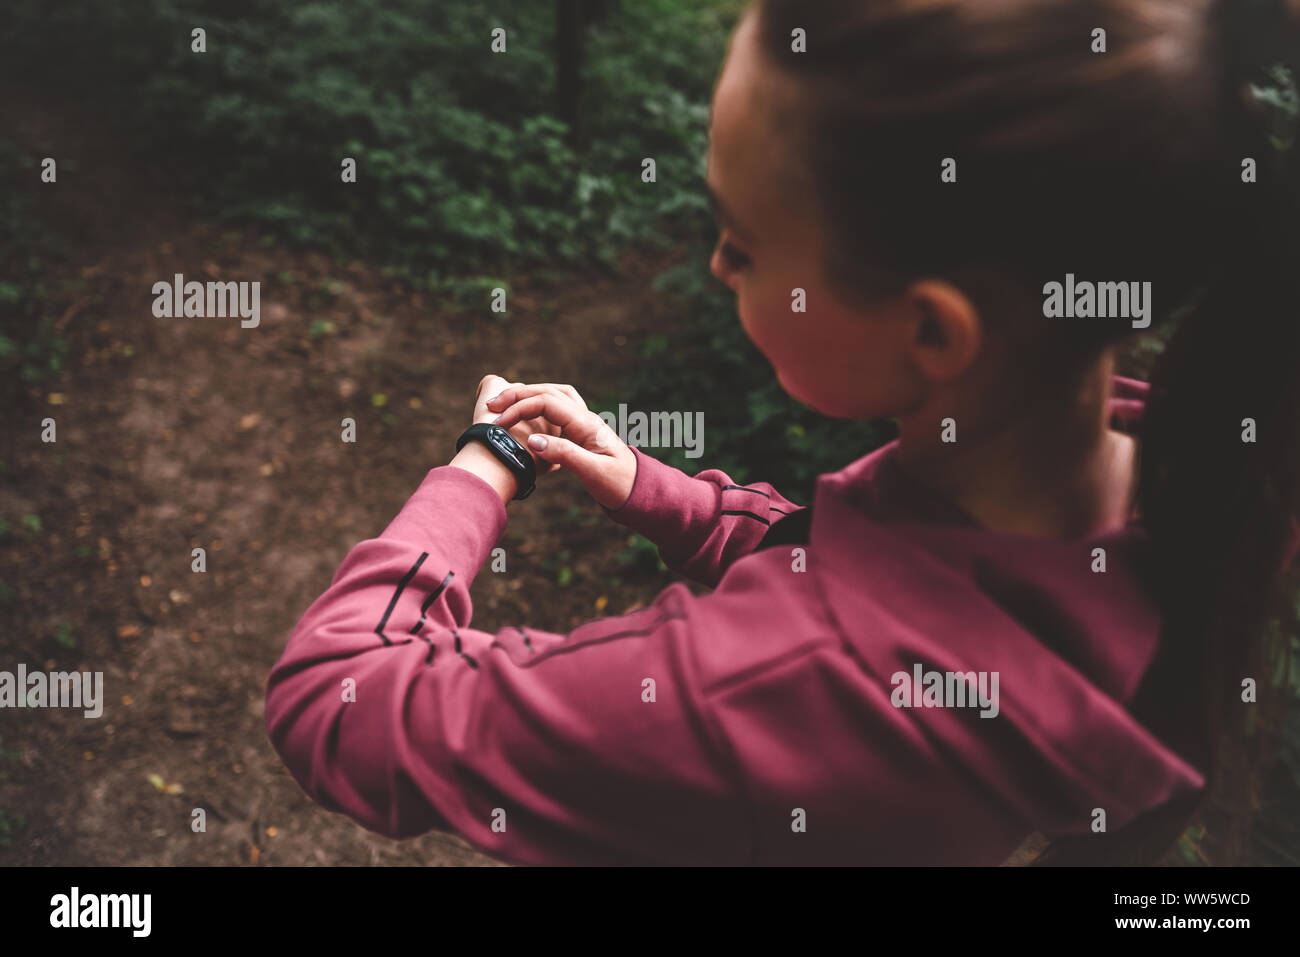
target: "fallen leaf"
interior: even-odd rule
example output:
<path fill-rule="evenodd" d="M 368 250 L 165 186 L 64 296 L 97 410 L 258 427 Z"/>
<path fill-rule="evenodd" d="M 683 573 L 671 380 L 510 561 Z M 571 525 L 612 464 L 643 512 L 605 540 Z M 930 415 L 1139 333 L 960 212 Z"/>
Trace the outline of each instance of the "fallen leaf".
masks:
<path fill-rule="evenodd" d="M 151 577 L 148 575 L 141 575 L 139 581 L 140 585 L 143 587 L 150 587 L 152 583 Z"/>
<path fill-rule="evenodd" d="M 65 398 L 64 394 L 55 392 L 57 393 L 49 393 L 48 400 L 51 405 L 60 405 L 64 404 Z"/>
<path fill-rule="evenodd" d="M 132 638 L 138 636 L 141 630 L 138 625 L 128 624 L 119 626 L 116 632 L 118 638 Z"/>
<path fill-rule="evenodd" d="M 595 602 L 595 609 L 599 612 L 604 610 L 608 603 L 607 597 L 602 595 L 597 598 Z"/>
<path fill-rule="evenodd" d="M 243 415 L 239 422 L 239 430 L 245 431 L 253 428 L 258 425 L 261 419 L 261 413 L 256 411 Z"/>
<path fill-rule="evenodd" d="M 159 774 L 148 774 L 148 781 L 160 792 L 164 790 L 166 785 L 164 780 Z"/>

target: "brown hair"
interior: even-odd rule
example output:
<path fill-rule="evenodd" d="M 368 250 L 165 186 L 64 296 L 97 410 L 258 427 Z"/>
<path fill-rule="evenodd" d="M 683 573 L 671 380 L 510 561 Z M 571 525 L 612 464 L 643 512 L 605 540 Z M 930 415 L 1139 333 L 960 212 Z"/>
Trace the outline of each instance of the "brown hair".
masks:
<path fill-rule="evenodd" d="M 1244 748 L 1241 679 L 1253 675 L 1263 698 L 1270 685 L 1261 667 L 1264 629 L 1286 593 L 1281 573 L 1300 491 L 1300 324 L 1293 312 L 1297 297 L 1295 154 L 1275 149 L 1242 93 L 1270 62 L 1297 66 L 1299 47 L 1283 4 L 1239 0 L 757 0 L 759 43 L 771 65 L 797 79 L 799 115 L 784 117 L 796 156 L 812 179 L 832 239 L 827 278 L 849 300 L 888 295 L 923 277 L 946 277 L 967 292 L 993 328 L 1006 321 L 998 305 L 1040 295 L 1043 284 L 1073 272 L 1081 279 L 1152 282 L 1152 326 L 1176 329 L 1154 373 L 1143 427 L 1139 504 L 1149 536 L 1149 585 L 1166 612 L 1160 652 L 1131 708 L 1159 735 L 1218 782 L 1225 754 Z M 1058 838 L 1043 862 L 1153 862 L 1175 841 L 1200 803 L 1200 795 L 1153 810 L 1117 833 Z M 1127 322 L 1044 319 L 1031 364 L 1062 355 L 1082 362 L 1134 332 Z M 1162 706 L 1172 700 L 1204 716 L 1203 728 L 1161 722 Z M 957 182 L 940 182 L 940 162 L 949 156 L 957 163 Z M 1258 162 L 1258 183 L 1243 183 L 1243 158 Z M 1246 416 L 1256 421 L 1256 442 L 1239 441 Z M 792 49 L 794 30 L 805 30 L 806 53 Z M 1096 28 L 1105 30 L 1106 52 L 1093 52 Z"/>

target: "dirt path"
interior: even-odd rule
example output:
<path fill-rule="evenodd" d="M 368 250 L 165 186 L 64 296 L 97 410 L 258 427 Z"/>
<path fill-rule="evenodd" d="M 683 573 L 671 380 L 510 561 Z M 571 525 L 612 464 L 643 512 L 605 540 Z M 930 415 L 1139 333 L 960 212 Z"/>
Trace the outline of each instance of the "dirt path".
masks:
<path fill-rule="evenodd" d="M 350 546 L 381 531 L 431 466 L 446 464 L 469 417 L 477 379 L 489 371 L 514 379 L 570 382 L 590 396 L 612 389 L 638 335 L 669 322 L 648 281 L 666 262 L 629 261 L 622 278 L 590 274 L 516 284 L 503 322 L 484 308 L 471 314 L 396 288 L 374 268 L 262 245 L 256 236 L 187 221 L 151 189 L 152 171 L 127 171 L 112 162 L 112 142 L 34 108 L 17 127 L 34 147 L 56 138 L 71 159 L 46 212 L 60 229 L 77 237 L 68 261 L 50 269 L 48 307 L 68 344 L 67 370 L 34 388 L 0 425 L 3 456 L 0 513 L 12 526 L 0 549 L 0 668 L 104 671 L 105 714 L 96 721 L 58 710 L 7 711 L 0 726 L 0 864 L 492 864 L 457 838 L 439 834 L 394 843 L 319 809 L 300 792 L 265 740 L 263 683 L 299 615 L 326 585 Z M 475 627 L 491 630 L 516 621 L 558 631 L 650 599 L 666 581 L 653 570 L 630 571 L 614 586 L 607 573 L 628 532 L 604 520 L 576 481 L 562 473 L 511 512 L 504 538 L 509 573 L 480 575 L 474 587 Z M 177 273 L 188 279 L 261 280 L 261 326 L 242 330 L 237 319 L 156 319 L 151 286 Z M 545 556 L 568 548 L 573 584 L 556 588 L 557 566 Z M 39 422 L 48 415 L 57 420 L 57 443 L 41 443 Z M 349 415 L 357 422 L 357 444 L 340 442 L 340 420 Z M 207 574 L 191 572 L 191 548 L 207 549 Z M 195 807 L 207 811 L 206 833 L 190 830 Z"/>

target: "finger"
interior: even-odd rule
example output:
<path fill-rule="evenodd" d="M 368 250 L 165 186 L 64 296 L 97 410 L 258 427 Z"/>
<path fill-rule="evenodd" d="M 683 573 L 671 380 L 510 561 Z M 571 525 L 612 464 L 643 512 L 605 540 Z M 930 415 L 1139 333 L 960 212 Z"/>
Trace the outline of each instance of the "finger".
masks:
<path fill-rule="evenodd" d="M 542 391 L 548 391 L 545 387 L 539 384 L 526 385 L 517 383 L 507 383 L 504 388 L 500 390 L 495 394 L 489 394 L 487 401 L 488 407 L 498 411 L 521 398 L 537 394 Z"/>
<path fill-rule="evenodd" d="M 490 413 L 487 406 L 487 399 L 499 393 L 502 389 L 510 385 L 503 377 L 493 374 L 487 374 L 480 379 L 476 393 L 474 412 L 472 419 L 476 423 L 485 419 Z"/>
<path fill-rule="evenodd" d="M 585 402 L 576 390 L 571 385 L 551 383 L 537 383 L 526 385 L 515 383 L 505 389 L 498 395 L 490 395 L 488 406 L 499 411 L 518 399 L 537 394 L 543 391 L 552 391 L 564 395 L 584 410 L 588 408 Z"/>
<path fill-rule="evenodd" d="M 547 383 L 542 383 L 541 385 L 551 387 L 559 391 L 573 400 L 584 409 L 588 408 L 581 396 L 573 386 L 567 384 Z"/>
<path fill-rule="evenodd" d="M 587 414 L 564 395 L 548 390 L 541 390 L 527 396 L 518 398 L 507 406 L 497 417 L 496 423 L 504 427 L 508 427 L 516 422 L 526 419 L 542 417 L 554 424 L 564 428 L 577 423 L 579 416 Z"/>
<path fill-rule="evenodd" d="M 498 413 L 493 412 L 480 402 L 473 418 L 473 423 L 502 424 L 503 428 L 513 431 L 515 426 L 522 422 L 529 422 L 536 428 L 543 428 L 558 435 L 562 427 L 553 424 L 544 418 L 543 413 L 530 414 L 528 413 L 514 417 L 509 423 L 496 423 Z M 533 429 L 526 429 L 515 435 L 516 439 L 522 442 Z"/>
<path fill-rule="evenodd" d="M 586 450 L 579 444 L 557 436 L 545 436 L 546 442 L 545 448 L 539 449 L 534 443 L 543 436 L 536 434 L 529 438 L 527 445 L 531 454 L 541 462 L 568 469 L 585 485 L 598 482 L 603 478 L 606 464 L 609 460 L 603 456 Z"/>
<path fill-rule="evenodd" d="M 579 406 L 566 396 L 556 392 L 544 391 L 514 402 L 501 413 L 495 424 L 507 427 L 521 420 L 541 416 L 554 425 L 558 425 L 567 437 L 584 445 L 604 423 L 598 416 Z"/>
<path fill-rule="evenodd" d="M 494 374 L 486 374 L 479 381 L 476 392 L 476 398 L 481 397 L 488 397 L 494 395 L 500 391 L 501 386 L 508 385 L 505 379 L 498 375 Z"/>
<path fill-rule="evenodd" d="M 540 383 L 541 386 L 557 392 L 575 401 L 583 410 L 587 410 L 587 406 L 575 389 L 572 386 L 552 383 Z M 562 427 L 554 424 L 550 424 L 547 429 L 558 436 L 562 431 Z"/>

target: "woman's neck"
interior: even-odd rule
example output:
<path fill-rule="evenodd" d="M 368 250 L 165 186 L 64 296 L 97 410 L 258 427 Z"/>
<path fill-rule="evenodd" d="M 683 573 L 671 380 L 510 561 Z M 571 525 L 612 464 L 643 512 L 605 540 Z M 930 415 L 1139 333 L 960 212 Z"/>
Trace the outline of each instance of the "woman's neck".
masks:
<path fill-rule="evenodd" d="M 1064 390 L 1059 379 L 1054 383 L 1008 385 L 1006 376 L 974 377 L 935 395 L 901 420 L 897 462 L 903 473 L 957 505 L 990 530 L 1046 539 L 1076 539 L 1125 526 L 1130 512 L 1137 467 L 1137 445 L 1133 438 L 1108 429 L 1113 354 L 1108 352 L 1074 376 Z M 954 419 L 956 441 L 944 442 L 942 419 Z"/>

